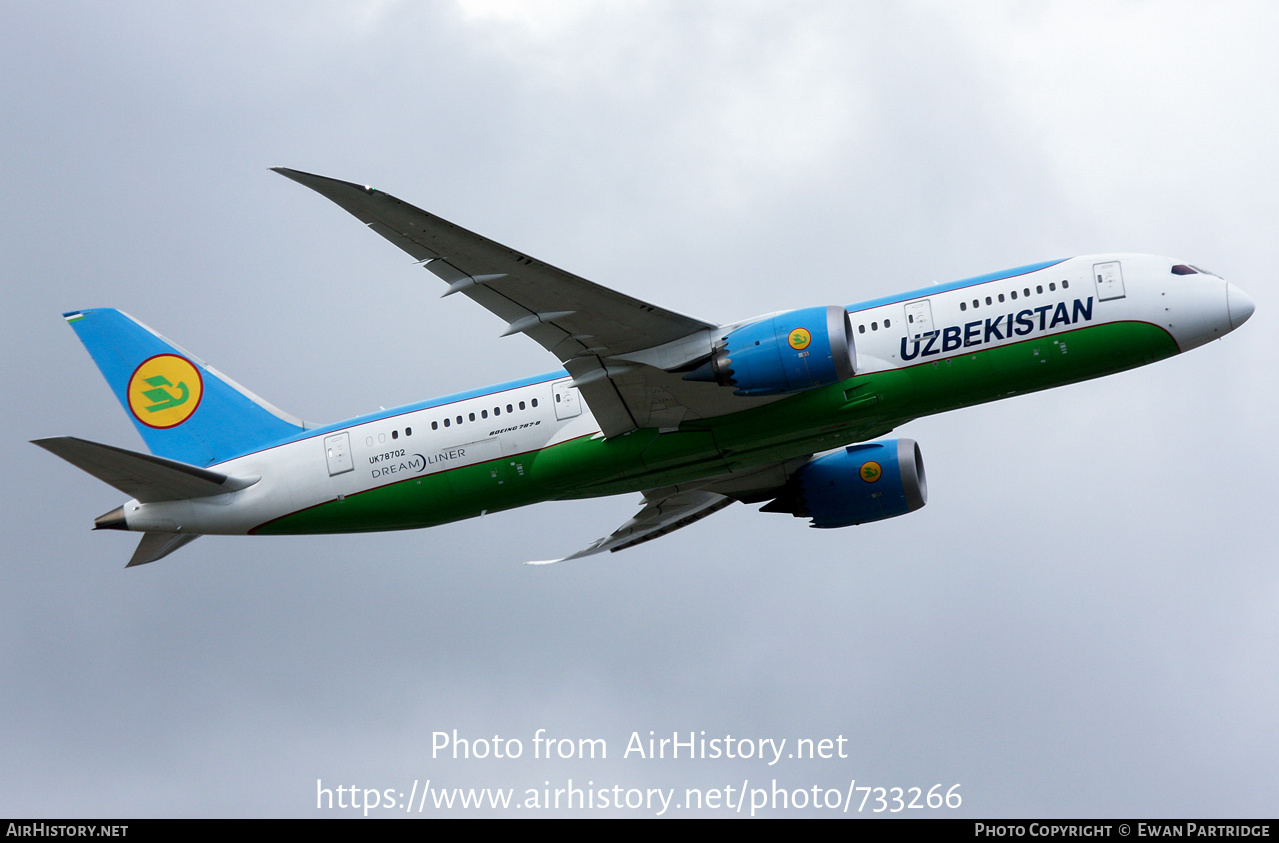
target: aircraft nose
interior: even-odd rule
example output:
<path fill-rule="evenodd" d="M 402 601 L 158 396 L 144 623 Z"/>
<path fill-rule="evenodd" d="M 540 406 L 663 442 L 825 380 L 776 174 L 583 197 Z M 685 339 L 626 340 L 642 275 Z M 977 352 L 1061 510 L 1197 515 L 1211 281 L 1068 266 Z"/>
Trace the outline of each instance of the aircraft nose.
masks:
<path fill-rule="evenodd" d="M 1237 329 L 1249 319 L 1255 310 L 1255 304 L 1249 296 L 1233 284 L 1227 283 L 1227 307 L 1232 330 Z"/>

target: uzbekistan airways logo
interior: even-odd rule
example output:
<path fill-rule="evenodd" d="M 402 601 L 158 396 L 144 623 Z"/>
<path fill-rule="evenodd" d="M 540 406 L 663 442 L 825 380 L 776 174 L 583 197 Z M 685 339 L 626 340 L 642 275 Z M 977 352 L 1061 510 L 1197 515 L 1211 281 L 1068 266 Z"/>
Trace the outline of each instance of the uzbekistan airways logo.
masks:
<path fill-rule="evenodd" d="M 876 461 L 868 461 L 862 465 L 859 471 L 860 476 L 865 482 L 872 483 L 877 481 L 882 476 L 882 468 Z"/>
<path fill-rule="evenodd" d="M 198 370 L 191 362 L 180 356 L 172 354 L 161 354 L 144 361 L 134 372 L 130 379 L 127 390 L 128 406 L 135 417 L 147 426 L 161 429 L 172 428 L 186 421 L 196 411 L 202 396 L 202 378 Z"/>
<path fill-rule="evenodd" d="M 798 328 L 790 332 L 788 339 L 789 345 L 796 350 L 802 350 L 808 347 L 811 341 L 811 335 L 809 331 L 803 328 Z"/>

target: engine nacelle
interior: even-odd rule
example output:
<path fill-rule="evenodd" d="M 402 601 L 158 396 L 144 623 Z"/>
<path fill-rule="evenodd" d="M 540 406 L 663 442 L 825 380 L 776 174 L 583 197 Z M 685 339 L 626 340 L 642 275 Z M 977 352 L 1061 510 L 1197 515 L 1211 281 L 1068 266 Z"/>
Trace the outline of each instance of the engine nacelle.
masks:
<path fill-rule="evenodd" d="M 797 392 L 846 380 L 854 375 L 852 330 L 847 312 L 840 306 L 808 308 L 776 314 L 732 331 L 717 343 L 710 360 L 686 376 L 686 380 L 706 381 L 734 387 L 736 395 L 770 395 Z"/>
<path fill-rule="evenodd" d="M 927 496 L 926 479 L 920 450 L 915 440 L 899 438 L 849 446 L 843 450 L 816 458 L 801 467 L 789 480 L 782 494 L 764 507 L 762 511 L 790 513 L 797 517 L 810 517 L 814 528 L 836 528 L 882 520 L 915 511 L 925 505 Z"/>

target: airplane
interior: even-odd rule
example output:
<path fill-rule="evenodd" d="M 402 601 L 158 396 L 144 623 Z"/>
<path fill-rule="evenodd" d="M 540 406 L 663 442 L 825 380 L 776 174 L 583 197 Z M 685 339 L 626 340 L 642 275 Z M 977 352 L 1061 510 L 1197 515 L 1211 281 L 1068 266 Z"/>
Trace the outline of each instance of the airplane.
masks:
<path fill-rule="evenodd" d="M 912 419 L 1115 373 L 1188 351 L 1239 328 L 1255 311 L 1247 294 L 1212 272 L 1168 258 L 1133 254 L 1093 255 L 1038 263 L 853 304 L 807 307 L 725 324 L 691 318 L 603 287 L 478 235 L 370 187 L 285 168 L 274 171 L 322 194 L 415 259 L 444 284 L 443 297 L 460 293 L 504 320 L 503 335 L 523 334 L 559 358 L 557 371 L 313 427 L 269 404 L 208 364 L 116 309 L 90 309 L 64 313 L 150 450 L 150 455 L 68 436 L 33 441 L 132 498 L 96 520 L 93 528 L 143 533 L 128 567 L 151 563 L 205 534 L 317 534 L 424 528 L 539 502 L 641 492 L 642 508 L 616 531 L 556 562 L 627 549 L 691 524 L 738 501 L 809 520 L 814 528 L 839 528 L 900 516 L 926 505 L 927 485 L 920 446 L 909 438 L 881 438 Z"/>

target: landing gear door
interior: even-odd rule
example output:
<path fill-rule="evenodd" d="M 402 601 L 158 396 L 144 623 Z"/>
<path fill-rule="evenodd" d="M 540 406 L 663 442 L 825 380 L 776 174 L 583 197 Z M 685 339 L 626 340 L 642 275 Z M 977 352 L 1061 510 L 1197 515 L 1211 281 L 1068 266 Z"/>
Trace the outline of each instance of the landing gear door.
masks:
<path fill-rule="evenodd" d="M 930 301 L 927 299 L 909 303 L 905 307 L 905 312 L 908 337 L 913 340 L 917 340 L 924 336 L 930 336 L 933 332 L 933 326 Z"/>
<path fill-rule="evenodd" d="M 1120 262 L 1116 261 L 1094 264 L 1093 271 L 1099 301 L 1105 301 L 1115 299 L 1124 298 L 1125 296 Z"/>
<path fill-rule="evenodd" d="M 581 412 L 580 394 L 577 388 L 573 386 L 570 379 L 553 384 L 553 398 L 557 420 L 563 420 L 579 416 Z"/>
<path fill-rule="evenodd" d="M 349 432 L 343 432 L 325 437 L 324 444 L 329 474 L 333 476 L 352 471 L 354 467 L 350 446 Z"/>

